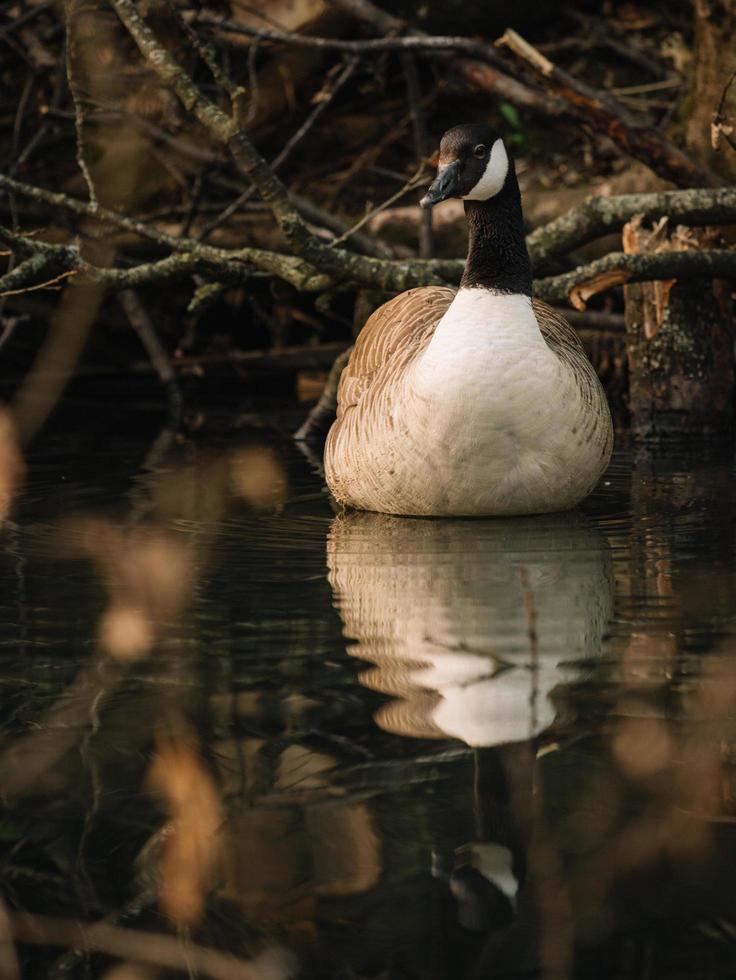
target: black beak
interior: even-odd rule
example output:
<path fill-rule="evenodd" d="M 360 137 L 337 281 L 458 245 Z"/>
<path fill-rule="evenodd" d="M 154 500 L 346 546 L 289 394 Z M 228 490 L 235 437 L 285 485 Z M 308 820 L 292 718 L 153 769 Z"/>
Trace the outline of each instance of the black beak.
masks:
<path fill-rule="evenodd" d="M 443 168 L 420 202 L 422 208 L 431 208 L 436 204 L 456 195 L 459 183 L 461 161 L 457 160 Z"/>

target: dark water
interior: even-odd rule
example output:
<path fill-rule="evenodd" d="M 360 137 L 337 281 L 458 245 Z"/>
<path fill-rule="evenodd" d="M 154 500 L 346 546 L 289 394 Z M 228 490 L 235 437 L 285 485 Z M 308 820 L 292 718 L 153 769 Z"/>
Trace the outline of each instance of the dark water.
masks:
<path fill-rule="evenodd" d="M 699 978 L 736 976 L 736 602 L 733 465 L 694 454 L 651 457 L 621 448 L 599 489 L 578 514 L 503 521 L 430 521 L 334 514 L 318 476 L 288 441 L 288 419 L 269 429 L 249 420 L 228 438 L 164 439 L 153 448 L 115 423 L 47 433 L 30 456 L 29 480 L 0 539 L 1 879 L 0 954 L 10 928 L 21 941 L 17 948 L 23 977 L 168 977 L 177 961 L 191 975 L 274 979 L 291 975 L 338 980 L 491 977 Z M 108 932 L 80 932 L 70 920 L 107 924 Z M 228 952 L 242 961 L 202 959 L 202 950 Z M 142 931 L 171 941 L 152 950 L 141 939 Z"/>

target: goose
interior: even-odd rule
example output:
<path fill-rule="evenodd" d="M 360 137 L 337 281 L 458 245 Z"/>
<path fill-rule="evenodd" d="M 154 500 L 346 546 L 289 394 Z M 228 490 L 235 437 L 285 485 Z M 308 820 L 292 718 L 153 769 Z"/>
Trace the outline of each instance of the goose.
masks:
<path fill-rule="evenodd" d="M 592 491 L 609 462 L 613 440 L 611 416 L 602 386 L 573 328 L 557 311 L 532 297 L 531 265 L 525 242 L 520 193 L 513 160 L 502 141 L 487 124 L 464 124 L 448 130 L 441 139 L 437 175 L 420 204 L 426 208 L 452 197 L 463 199 L 469 234 L 468 255 L 458 291 L 435 285 L 410 289 L 380 306 L 365 323 L 339 381 L 336 417 L 327 436 L 324 455 L 325 477 L 333 498 L 343 507 L 396 515 L 430 517 L 527 515 L 572 509 Z"/>

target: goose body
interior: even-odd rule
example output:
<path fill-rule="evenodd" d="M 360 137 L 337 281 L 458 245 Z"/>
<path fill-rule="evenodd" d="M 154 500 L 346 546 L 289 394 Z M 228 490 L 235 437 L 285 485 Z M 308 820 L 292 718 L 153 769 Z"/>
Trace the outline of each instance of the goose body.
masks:
<path fill-rule="evenodd" d="M 440 174 L 427 197 L 464 196 L 470 229 L 469 257 L 459 291 L 433 286 L 409 290 L 381 306 L 364 325 L 340 381 L 336 420 L 329 433 L 325 450 L 325 472 L 332 495 L 344 506 L 393 514 L 423 516 L 501 516 L 569 510 L 590 493 L 608 463 L 612 447 L 612 425 L 604 392 L 572 326 L 549 306 L 531 298 L 531 272 L 524 239 L 518 184 L 500 139 L 494 142 L 479 170 L 474 157 L 463 163 L 463 147 L 486 150 L 487 127 L 470 126 L 453 129 L 441 141 Z M 443 165 L 443 153 L 454 158 Z"/>

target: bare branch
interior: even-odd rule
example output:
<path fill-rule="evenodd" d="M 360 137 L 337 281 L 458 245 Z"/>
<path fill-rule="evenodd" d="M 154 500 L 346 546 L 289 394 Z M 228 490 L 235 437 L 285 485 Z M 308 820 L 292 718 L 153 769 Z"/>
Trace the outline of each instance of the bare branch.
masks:
<path fill-rule="evenodd" d="M 73 17 L 75 0 L 64 0 L 66 38 L 65 55 L 67 80 L 74 108 L 76 139 L 76 155 L 78 164 L 88 188 L 90 204 L 94 209 L 97 205 L 97 198 L 91 172 L 85 158 L 84 135 L 84 112 L 81 93 L 78 86 L 74 71 L 75 50 Z"/>
<path fill-rule="evenodd" d="M 345 40 L 252 26 L 242 22 L 200 15 L 195 22 L 200 26 L 227 31 L 234 34 L 307 48 L 363 54 L 387 52 L 419 52 L 423 53 L 461 51 L 497 67 L 502 67 L 503 63 L 491 46 L 484 42 L 461 36 L 414 35 L 361 40 Z"/>
<path fill-rule="evenodd" d="M 549 59 L 513 30 L 508 29 L 496 43 L 508 47 L 519 59 L 532 68 L 552 91 L 564 98 L 575 115 L 594 124 L 597 130 L 606 134 L 626 153 L 640 160 L 661 177 L 681 187 L 702 186 L 717 186 L 721 181 L 709 171 L 698 167 L 686 154 L 654 129 L 637 125 L 631 118 L 627 110 L 606 93 L 592 89 L 552 63 Z"/>
<path fill-rule="evenodd" d="M 166 391 L 169 402 L 169 424 L 173 429 L 178 426 L 181 416 L 183 404 L 182 392 L 169 356 L 159 338 L 151 318 L 137 293 L 133 290 L 124 290 L 118 295 L 118 300 L 132 327 L 138 336 L 148 356 Z"/>
<path fill-rule="evenodd" d="M 324 98 L 320 99 L 307 118 L 287 142 L 270 164 L 275 173 L 288 157 L 299 142 L 304 138 L 331 103 L 338 92 L 352 76 L 359 61 L 357 57 L 348 58 L 342 71 L 328 90 Z M 205 240 L 209 235 L 213 231 L 241 208 L 244 203 L 251 199 L 255 191 L 251 186 L 237 198 L 203 229 L 200 236 L 201 240 Z M 301 211 L 296 200 L 292 197 L 297 209 Z"/>
<path fill-rule="evenodd" d="M 385 289 L 404 289 L 430 282 L 439 284 L 443 281 L 426 265 L 422 271 L 431 278 L 416 277 L 414 265 L 404 263 L 387 263 L 382 260 L 328 247 L 312 234 L 294 206 L 283 183 L 272 171 L 234 119 L 228 116 L 205 96 L 157 39 L 140 15 L 132 0 L 110 0 L 145 58 L 161 79 L 170 84 L 180 99 L 217 141 L 227 146 L 243 173 L 255 185 L 264 201 L 268 204 L 281 230 L 297 254 L 323 272 L 339 279 L 377 285 Z"/>
<path fill-rule="evenodd" d="M 381 203 L 369 211 L 331 243 L 332 247 L 347 240 L 377 214 L 381 213 L 423 182 L 426 171 L 423 162 L 419 170 L 397 191 Z"/>
<path fill-rule="evenodd" d="M 59 288 L 59 284 L 70 277 L 77 274 L 76 270 L 69 270 L 61 273 L 48 280 L 19 288 L 11 289 L 3 289 L 0 294 L 3 297 L 27 293 L 33 291 L 51 288 Z M 33 260 L 27 260 L 29 264 Z"/>

